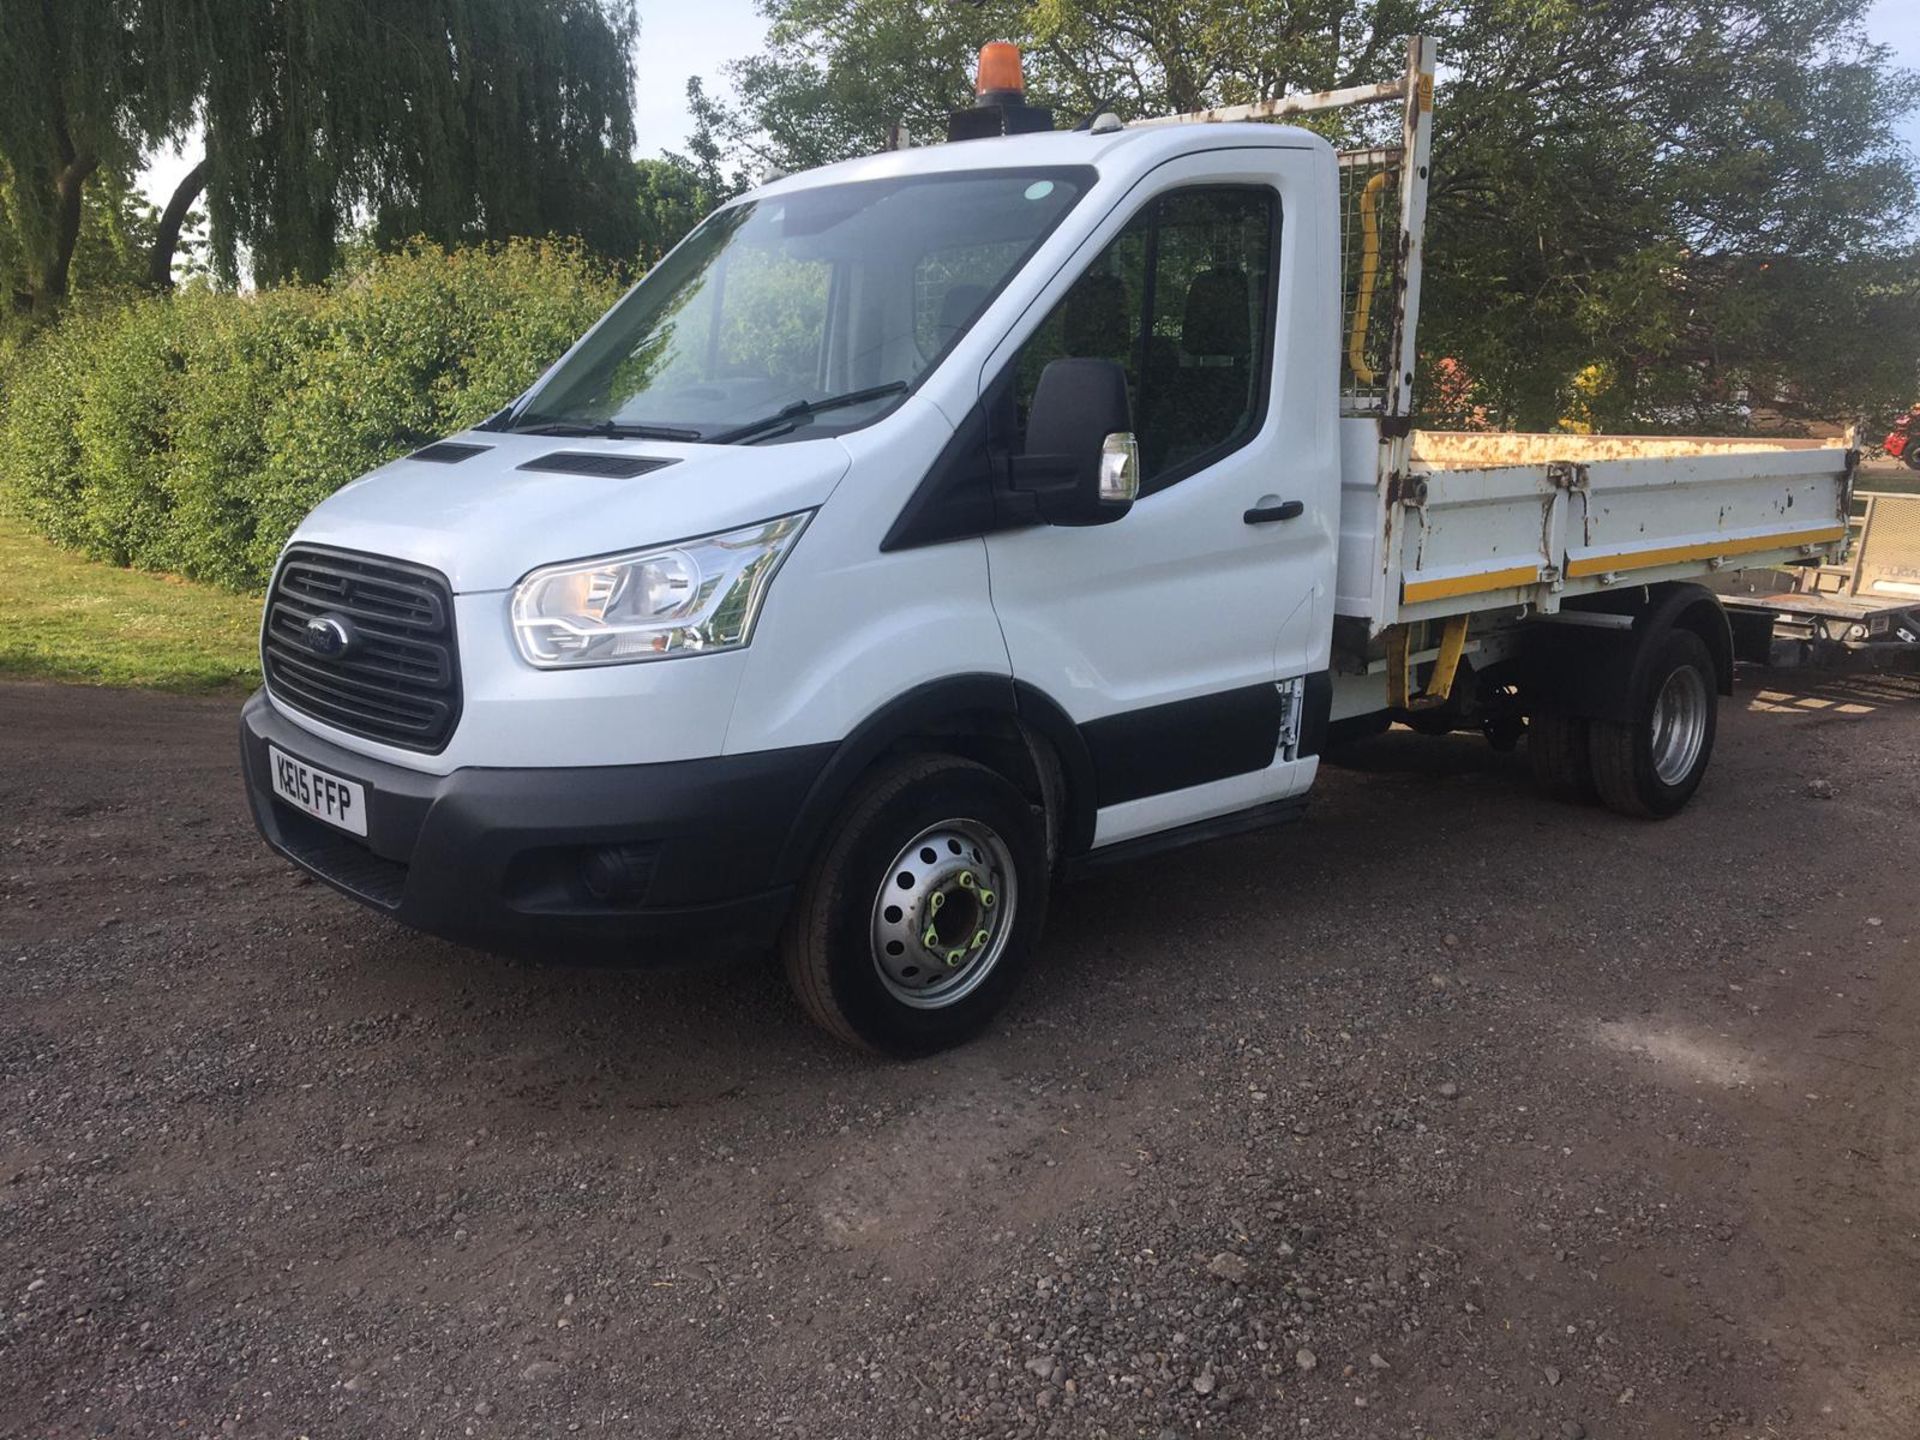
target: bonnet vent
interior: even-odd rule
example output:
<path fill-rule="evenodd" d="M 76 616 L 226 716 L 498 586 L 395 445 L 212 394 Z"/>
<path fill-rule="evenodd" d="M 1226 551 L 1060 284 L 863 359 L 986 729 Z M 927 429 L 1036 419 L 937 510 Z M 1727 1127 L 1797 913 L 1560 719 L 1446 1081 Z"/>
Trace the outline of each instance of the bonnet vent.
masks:
<path fill-rule="evenodd" d="M 523 463 L 517 468 L 524 471 L 569 473 L 614 478 L 630 478 L 673 464 L 674 459 L 645 456 L 627 456 L 594 452 L 561 452 L 551 453 Z"/>
<path fill-rule="evenodd" d="M 432 444 L 412 453 L 408 458 L 419 461 L 447 464 L 456 464 L 486 452 L 493 447 L 466 443 L 442 441 Z"/>

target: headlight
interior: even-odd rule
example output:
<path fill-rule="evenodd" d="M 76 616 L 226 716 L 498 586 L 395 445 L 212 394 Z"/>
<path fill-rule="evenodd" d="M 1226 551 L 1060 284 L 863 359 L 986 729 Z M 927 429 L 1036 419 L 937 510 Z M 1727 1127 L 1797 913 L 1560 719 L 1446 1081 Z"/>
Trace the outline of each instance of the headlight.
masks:
<path fill-rule="evenodd" d="M 681 654 L 723 651 L 746 646 L 772 577 L 809 517 L 799 513 L 738 530 L 654 549 L 547 567 L 532 572 L 515 588 L 511 616 L 518 646 L 529 663 L 545 669 L 644 661 Z"/>

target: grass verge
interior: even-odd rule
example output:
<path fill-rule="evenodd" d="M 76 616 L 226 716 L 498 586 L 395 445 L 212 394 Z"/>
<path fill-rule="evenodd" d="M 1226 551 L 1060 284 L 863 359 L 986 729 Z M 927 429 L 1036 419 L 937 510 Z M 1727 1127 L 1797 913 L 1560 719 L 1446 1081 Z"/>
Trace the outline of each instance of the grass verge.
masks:
<path fill-rule="evenodd" d="M 202 694 L 241 693 L 258 683 L 257 645 L 261 601 L 172 577 L 118 568 L 86 560 L 39 538 L 15 518 L 0 515 L 0 677 L 44 679 Z"/>

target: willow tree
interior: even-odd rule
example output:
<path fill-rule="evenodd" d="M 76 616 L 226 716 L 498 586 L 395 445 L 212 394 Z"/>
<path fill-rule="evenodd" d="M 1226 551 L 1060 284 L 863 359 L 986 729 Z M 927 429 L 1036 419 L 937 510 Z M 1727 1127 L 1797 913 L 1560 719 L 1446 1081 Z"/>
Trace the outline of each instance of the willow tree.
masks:
<path fill-rule="evenodd" d="M 635 240 L 631 56 L 637 25 L 631 0 L 149 0 L 155 52 L 183 67 L 170 89 L 194 87 L 208 152 L 204 181 L 216 268 L 230 276 L 244 248 L 257 280 L 324 274 L 332 266 L 341 230 L 357 211 L 369 217 L 376 242 L 389 243 L 416 234 L 447 242 L 550 233 L 579 236 L 596 249 L 625 257 Z"/>
<path fill-rule="evenodd" d="M 88 185 L 102 172 L 124 179 L 153 135 L 167 127 L 166 98 L 150 92 L 133 46 L 128 7 L 97 0 L 0 0 L 0 277 L 15 311 L 42 313 L 59 305 L 68 293 L 74 252 L 80 237 Z"/>
<path fill-rule="evenodd" d="M 205 195 L 214 268 L 231 280 L 245 260 L 257 282 L 328 273 L 347 229 L 365 221 L 378 244 L 420 235 L 446 243 L 548 233 L 571 235 L 624 260 L 635 241 L 631 53 L 638 29 L 632 0 L 0 0 L 0 200 L 21 261 L 14 288 L 22 304 L 45 309 L 64 298 L 82 190 L 102 165 L 128 174 L 159 144 L 203 137 L 205 150 L 157 218 L 149 273 L 164 285 L 184 216 Z"/>

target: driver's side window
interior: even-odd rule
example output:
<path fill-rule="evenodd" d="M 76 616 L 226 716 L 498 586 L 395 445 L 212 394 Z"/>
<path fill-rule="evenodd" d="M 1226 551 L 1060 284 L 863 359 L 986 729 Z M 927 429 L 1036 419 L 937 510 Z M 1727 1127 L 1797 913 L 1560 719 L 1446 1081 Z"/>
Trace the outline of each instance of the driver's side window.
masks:
<path fill-rule="evenodd" d="M 1265 187 L 1208 186 L 1170 192 L 1149 202 L 1091 264 L 1023 347 L 1015 365 L 1014 396 L 1021 430 L 1042 369 L 1055 358 L 1113 359 L 1126 369 L 1142 465 L 1142 494 L 1166 487 L 1251 439 L 1264 416 L 1271 353 L 1272 283 L 1278 265 L 1279 197 Z"/>

